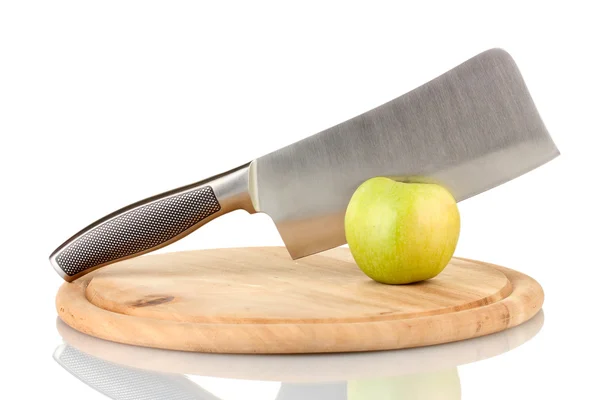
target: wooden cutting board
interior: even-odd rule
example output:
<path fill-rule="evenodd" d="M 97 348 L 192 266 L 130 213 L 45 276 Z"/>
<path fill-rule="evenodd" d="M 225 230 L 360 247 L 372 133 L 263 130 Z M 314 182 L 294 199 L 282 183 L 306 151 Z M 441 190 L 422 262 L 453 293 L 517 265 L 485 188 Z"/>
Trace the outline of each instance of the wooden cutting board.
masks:
<path fill-rule="evenodd" d="M 529 320 L 541 309 L 544 297 L 542 287 L 532 278 L 516 271 L 487 263 L 455 257 L 442 273 L 431 280 L 409 285 L 387 285 L 374 282 L 356 266 L 348 249 L 343 247 L 292 261 L 284 247 L 263 247 L 204 250 L 146 255 L 106 266 L 71 283 L 62 284 L 55 302 L 59 317 L 74 329 L 93 336 L 121 343 L 175 350 L 226 353 L 330 353 L 409 348 L 462 340 L 501 331 Z"/>

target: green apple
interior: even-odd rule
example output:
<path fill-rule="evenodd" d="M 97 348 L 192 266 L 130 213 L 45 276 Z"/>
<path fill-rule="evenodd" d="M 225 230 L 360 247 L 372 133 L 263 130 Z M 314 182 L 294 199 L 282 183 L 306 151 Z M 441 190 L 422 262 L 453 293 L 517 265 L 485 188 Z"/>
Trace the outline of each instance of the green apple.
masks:
<path fill-rule="evenodd" d="M 456 202 L 450 192 L 440 185 L 429 183 L 404 183 L 384 177 L 375 177 L 364 182 L 357 188 L 350 200 L 345 215 L 345 233 L 348 246 L 357 265 L 365 274 L 375 281 L 387 284 L 407 284 L 430 279 L 436 276 L 447 266 L 453 255 L 458 241 L 460 229 L 460 216 Z"/>
<path fill-rule="evenodd" d="M 461 400 L 461 389 L 460 380 L 457 367 L 450 369 L 426 373 L 412 374 L 398 377 L 369 379 L 348 381 L 347 386 L 347 396 L 348 400 L 394 400 L 398 399 L 423 400 Z"/>

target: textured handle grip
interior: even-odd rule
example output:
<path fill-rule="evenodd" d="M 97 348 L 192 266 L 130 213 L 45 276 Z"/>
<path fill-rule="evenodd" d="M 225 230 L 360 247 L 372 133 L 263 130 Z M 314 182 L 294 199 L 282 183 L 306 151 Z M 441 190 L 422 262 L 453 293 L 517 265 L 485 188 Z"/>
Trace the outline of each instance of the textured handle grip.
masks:
<path fill-rule="evenodd" d="M 50 260 L 57 271 L 65 280 L 70 281 L 101 266 L 124 259 L 143 254 L 161 247 L 181 238 L 215 217 L 234 209 L 247 208 L 247 169 L 237 169 L 208 180 L 147 199 L 124 208 L 92 224 L 65 242 L 50 256 Z"/>
<path fill-rule="evenodd" d="M 55 258 L 57 265 L 69 276 L 73 276 L 91 268 L 148 251 L 174 239 L 206 218 L 219 211 L 221 207 L 211 187 L 205 186 L 198 189 L 151 202 L 123 213 L 92 228 L 59 251 Z"/>

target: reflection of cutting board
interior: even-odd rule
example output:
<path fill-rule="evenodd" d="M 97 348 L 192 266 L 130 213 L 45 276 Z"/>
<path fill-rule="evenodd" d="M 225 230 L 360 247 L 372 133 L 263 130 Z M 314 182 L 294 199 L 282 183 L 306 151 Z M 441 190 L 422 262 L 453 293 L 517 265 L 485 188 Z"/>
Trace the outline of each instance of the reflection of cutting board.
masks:
<path fill-rule="evenodd" d="M 117 342 L 160 348 L 192 351 L 230 353 L 295 353 L 342 352 L 407 348 L 449 342 L 489 334 L 523 323 L 539 311 L 543 302 L 543 290 L 535 280 L 516 271 L 485 263 L 457 258 L 436 278 L 416 284 L 396 286 L 379 284 L 371 280 L 358 269 L 347 248 L 339 248 L 293 261 L 283 247 L 204 250 L 148 255 L 109 265 L 61 287 L 56 300 L 60 318 L 74 328 L 88 334 Z"/>

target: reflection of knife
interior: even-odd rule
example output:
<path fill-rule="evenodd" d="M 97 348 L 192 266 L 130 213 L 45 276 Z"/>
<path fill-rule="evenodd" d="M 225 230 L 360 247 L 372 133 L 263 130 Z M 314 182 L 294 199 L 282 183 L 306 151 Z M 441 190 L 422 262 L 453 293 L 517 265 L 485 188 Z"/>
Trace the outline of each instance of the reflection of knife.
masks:
<path fill-rule="evenodd" d="M 134 368 L 125 367 L 90 356 L 68 345 L 62 345 L 54 352 L 54 359 L 64 368 L 80 380 L 92 388 L 112 399 L 119 400 L 162 400 L 166 399 L 173 400 L 219 400 L 219 398 L 206 391 L 188 379 L 183 375 L 152 372 Z"/>
<path fill-rule="evenodd" d="M 513 59 L 504 50 L 494 49 L 480 54 L 418 88 L 377 108 L 217 176 L 143 200 L 115 212 L 90 225 L 66 241 L 50 257 L 51 263 L 65 280 L 71 281 L 101 266 L 149 252 L 174 242 L 215 218 L 236 209 L 266 213 L 272 217 L 292 258 L 302 257 L 344 244 L 343 216 L 352 193 L 363 181 L 375 176 L 388 176 L 400 180 L 433 182 L 446 186 L 459 202 L 528 172 L 551 160 L 559 154 L 540 117 Z"/>
<path fill-rule="evenodd" d="M 100 359 L 84 353 L 66 344 L 58 347 L 54 354 L 54 358 L 61 366 L 90 387 L 112 399 L 122 400 L 221 400 L 183 375 L 147 371 L 140 369 L 127 367 Z M 312 399 L 343 400 L 347 399 L 346 381 L 341 382 L 319 383 L 282 383 L 276 400 L 295 400 Z"/>

